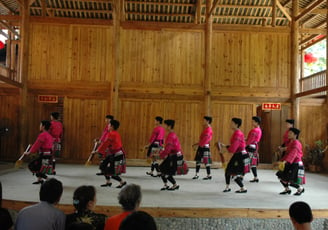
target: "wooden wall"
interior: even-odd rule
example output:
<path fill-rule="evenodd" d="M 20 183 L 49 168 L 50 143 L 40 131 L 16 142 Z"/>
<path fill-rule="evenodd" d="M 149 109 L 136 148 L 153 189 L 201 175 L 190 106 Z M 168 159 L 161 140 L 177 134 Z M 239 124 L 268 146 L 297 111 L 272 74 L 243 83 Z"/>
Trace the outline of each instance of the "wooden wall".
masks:
<path fill-rule="evenodd" d="M 37 135 L 39 120 L 47 118 L 53 106 L 37 103 L 37 95 L 44 94 L 57 95 L 63 99 L 63 121 L 65 129 L 63 159 L 72 162 L 83 162 L 87 157 L 92 147 L 92 140 L 100 135 L 104 127 L 104 115 L 113 113 L 121 123 L 120 131 L 124 146 L 130 159 L 145 159 L 145 154 L 142 148 L 147 143 L 154 124 L 154 117 L 158 115 L 176 120 L 176 131 L 180 139 L 187 160 L 192 160 L 194 155 L 191 145 L 197 141 L 202 128 L 202 118 L 205 114 L 205 52 L 204 31 L 200 29 L 191 29 L 162 28 L 145 30 L 134 26 L 120 28 L 119 49 L 117 49 L 113 25 L 89 25 L 45 23 L 32 22 L 29 28 L 28 77 L 28 100 L 29 134 L 25 142 L 32 142 Z M 280 102 L 287 106 L 287 113 L 289 113 L 290 99 L 290 34 L 286 32 L 271 32 L 261 31 L 255 32 L 244 30 L 232 31 L 214 30 L 211 57 L 210 80 L 211 84 L 211 111 L 213 118 L 214 141 L 219 140 L 228 144 L 231 133 L 230 121 L 233 116 L 243 118 L 242 130 L 246 136 L 251 127 L 251 117 L 257 113 L 257 106 L 264 102 Z M 280 143 L 281 135 L 274 135 L 274 143 Z M 14 99 L 9 96 L 0 106 Z M 113 108 L 115 97 L 118 107 Z M 214 159 L 219 160 L 213 149 L 215 155 Z M 118 92 L 114 90 L 117 83 Z"/>

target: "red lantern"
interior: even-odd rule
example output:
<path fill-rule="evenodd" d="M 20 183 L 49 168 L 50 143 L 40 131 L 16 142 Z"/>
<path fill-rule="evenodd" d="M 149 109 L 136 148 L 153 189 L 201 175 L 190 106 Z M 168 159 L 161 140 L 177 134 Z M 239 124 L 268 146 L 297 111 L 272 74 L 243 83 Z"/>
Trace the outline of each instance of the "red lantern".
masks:
<path fill-rule="evenodd" d="M 0 49 L 2 49 L 6 46 L 5 45 L 1 40 L 0 42 Z"/>
<path fill-rule="evenodd" d="M 304 62 L 309 64 L 312 63 L 316 62 L 318 59 L 319 58 L 314 57 L 312 53 L 306 53 L 304 56 Z"/>

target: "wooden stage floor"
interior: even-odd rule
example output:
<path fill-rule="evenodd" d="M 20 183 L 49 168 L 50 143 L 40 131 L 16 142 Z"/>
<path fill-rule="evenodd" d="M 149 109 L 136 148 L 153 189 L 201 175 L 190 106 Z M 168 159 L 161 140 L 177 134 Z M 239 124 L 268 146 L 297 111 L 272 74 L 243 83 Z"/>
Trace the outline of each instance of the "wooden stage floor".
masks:
<path fill-rule="evenodd" d="M 129 183 L 139 184 L 142 188 L 143 197 L 141 206 L 143 210 L 147 210 L 156 216 L 179 216 L 188 217 L 199 216 L 206 217 L 215 215 L 228 217 L 241 216 L 241 217 L 254 216 L 261 218 L 274 218 L 278 217 L 288 218 L 288 206 L 295 201 L 302 200 L 310 204 L 317 216 L 324 217 L 328 217 L 328 198 L 326 194 L 328 190 L 328 177 L 325 175 L 307 173 L 307 183 L 305 186 L 305 192 L 302 196 L 284 195 L 284 196 L 277 194 L 283 190 L 275 175 L 275 171 L 262 169 L 258 171 L 260 182 L 254 184 L 247 182 L 252 178 L 251 174 L 247 174 L 245 178 L 245 185 L 249 192 L 245 194 L 237 194 L 233 191 L 238 190 L 238 186 L 232 181 L 231 186 L 232 192 L 228 193 L 221 192 L 225 186 L 223 169 L 212 169 L 213 180 L 205 181 L 201 179 L 196 180 L 192 180 L 195 169 L 190 169 L 189 174 L 182 176 L 176 176 L 177 183 L 180 185 L 180 189 L 175 191 L 159 191 L 163 185 L 161 179 L 148 176 L 144 173 L 149 169 L 144 167 L 127 167 L 127 173 L 121 177 Z M 87 168 L 83 165 L 71 164 L 58 164 L 56 178 L 63 182 L 64 188 L 64 192 L 59 205 L 65 210 L 70 211 L 72 208 L 72 198 L 74 189 L 81 185 L 94 185 L 97 190 L 97 201 L 98 211 L 107 212 L 109 207 L 114 212 L 120 212 L 117 197 L 119 189 L 115 188 L 117 182 L 113 180 L 113 187 L 109 188 L 103 188 L 99 185 L 104 183 L 104 177 L 95 175 L 98 171 L 97 165 L 93 165 Z M 2 181 L 4 205 L 10 208 L 20 207 L 29 204 L 23 202 L 38 202 L 38 197 L 39 185 L 31 185 L 35 179 L 25 166 L 19 169 L 0 170 L 0 181 Z M 205 175 L 205 170 L 201 169 L 200 179 Z"/>

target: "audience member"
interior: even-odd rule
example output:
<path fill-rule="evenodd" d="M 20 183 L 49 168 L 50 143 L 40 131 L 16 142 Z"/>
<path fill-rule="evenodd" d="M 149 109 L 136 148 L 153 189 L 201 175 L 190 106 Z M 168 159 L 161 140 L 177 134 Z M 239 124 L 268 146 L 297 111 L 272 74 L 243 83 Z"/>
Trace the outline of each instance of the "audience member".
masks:
<path fill-rule="evenodd" d="M 37 204 L 27 207 L 23 208 L 18 214 L 18 215 L 15 227 L 16 230 L 61 230 L 65 229 L 65 214 L 54 206 L 58 203 L 61 197 L 63 191 L 63 187 L 61 182 L 53 178 L 48 180 L 41 185 L 39 194 L 40 202 Z"/>
<path fill-rule="evenodd" d="M 96 191 L 95 187 L 91 186 L 80 186 L 74 191 L 73 200 L 73 204 L 76 210 L 75 213 L 66 216 L 66 228 L 71 229 L 70 225 L 74 224 L 83 223 L 91 224 L 94 228 L 93 229 L 99 230 L 103 230 L 107 216 L 103 214 L 98 214 L 92 211 L 95 207 L 96 203 Z"/>
<path fill-rule="evenodd" d="M 293 225 L 296 230 L 311 230 L 311 223 L 313 220 L 312 210 L 308 204 L 302 201 L 296 201 L 298 202 L 294 202 L 289 208 L 289 215 Z"/>
<path fill-rule="evenodd" d="M 0 223 L 1 229 L 7 230 L 12 229 L 13 225 L 13 221 L 11 216 L 8 210 L 4 208 L 2 208 L 2 185 L 0 181 Z"/>
<path fill-rule="evenodd" d="M 93 230 L 95 229 L 93 225 L 86 223 L 79 222 L 81 223 L 76 222 L 71 224 L 65 229 L 68 230 Z"/>
<path fill-rule="evenodd" d="M 136 211 L 127 216 L 122 222 L 120 226 L 119 230 L 157 230 L 157 227 L 155 221 L 153 217 L 147 213 L 143 211 Z"/>
<path fill-rule="evenodd" d="M 141 191 L 141 189 L 139 185 L 131 184 L 129 184 L 121 190 L 118 196 L 119 203 L 120 203 L 123 209 L 122 213 L 111 217 L 107 219 L 104 230 L 119 230 L 119 227 L 121 223 L 125 218 L 127 216 L 138 209 L 140 205 L 142 196 Z"/>

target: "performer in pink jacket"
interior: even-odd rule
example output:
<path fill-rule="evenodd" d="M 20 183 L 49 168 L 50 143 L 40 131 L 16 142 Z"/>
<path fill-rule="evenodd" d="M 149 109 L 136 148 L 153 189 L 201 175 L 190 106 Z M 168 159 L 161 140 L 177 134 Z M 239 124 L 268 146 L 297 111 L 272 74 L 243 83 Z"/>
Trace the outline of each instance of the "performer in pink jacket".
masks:
<path fill-rule="evenodd" d="M 56 164 L 56 162 L 55 157 L 59 157 L 60 156 L 61 148 L 61 141 L 63 134 L 63 126 L 61 122 L 59 120 L 59 113 L 57 112 L 52 112 L 50 116 L 51 120 L 51 125 L 49 129 L 49 133 L 53 138 L 53 173 L 56 174 L 55 168 Z"/>
<path fill-rule="evenodd" d="M 32 184 L 40 184 L 44 183 L 42 179 L 47 179 L 47 175 L 45 174 L 53 174 L 52 159 L 53 154 L 52 153 L 53 141 L 53 137 L 49 134 L 48 130 L 49 130 L 51 123 L 45 120 L 40 122 L 40 129 L 41 133 L 38 135 L 37 139 L 34 143 L 29 151 L 23 154 L 28 155 L 31 153 L 37 153 L 39 154 L 38 158 L 30 162 L 28 166 L 31 171 L 33 174 L 35 173 L 38 180 Z"/>
<path fill-rule="evenodd" d="M 204 128 L 200 136 L 199 141 L 199 142 L 194 144 L 193 146 L 198 146 L 198 147 L 195 158 L 196 164 L 196 173 L 194 177 L 191 179 L 198 179 L 199 177 L 198 173 L 199 173 L 201 165 L 201 163 L 204 163 L 206 167 L 207 174 L 208 175 L 202 179 L 207 180 L 208 180 L 212 179 L 211 172 L 211 164 L 212 162 L 210 148 L 210 142 L 212 139 L 213 133 L 211 125 L 212 121 L 212 117 L 208 116 L 204 116 L 203 124 Z"/>
<path fill-rule="evenodd" d="M 296 193 L 293 194 L 298 196 L 302 194 L 305 190 L 302 185 L 305 184 L 304 166 L 302 161 L 303 153 L 302 148 L 302 144 L 298 141 L 298 137 L 300 132 L 301 131 L 295 128 L 290 128 L 288 133 L 289 141 L 287 147 L 285 156 L 280 160 L 285 164 L 284 171 L 278 171 L 276 174 L 280 180 L 281 184 L 284 186 L 285 190 L 279 194 L 281 195 L 290 194 L 291 192 L 289 185 L 297 189 Z"/>
<path fill-rule="evenodd" d="M 262 132 L 261 127 L 260 129 L 261 118 L 253 115 L 252 120 L 252 124 L 253 128 L 248 134 L 246 142 L 246 149 L 250 157 L 250 160 L 251 168 L 254 178 L 249 182 L 259 182 L 259 180 L 257 176 L 257 167 L 259 160 L 258 150 L 259 146 L 259 141 L 261 140 Z"/>
<path fill-rule="evenodd" d="M 247 189 L 244 186 L 242 181 L 245 173 L 249 172 L 249 158 L 248 154 L 245 149 L 246 144 L 245 143 L 244 135 L 239 128 L 243 121 L 239 118 L 232 118 L 231 123 L 231 127 L 234 131 L 230 141 L 230 146 L 222 146 L 226 147 L 229 153 L 233 154 L 233 155 L 228 164 L 225 173 L 226 187 L 223 192 L 230 192 L 231 190 L 229 186 L 230 184 L 230 179 L 235 176 L 235 182 L 240 186 L 240 190 L 237 190 L 236 193 L 247 193 Z"/>
<path fill-rule="evenodd" d="M 160 190 L 175 190 L 179 189 L 179 185 L 178 185 L 173 177 L 176 173 L 177 169 L 177 161 L 183 159 L 183 157 L 179 140 L 176 134 L 173 129 L 174 129 L 175 121 L 173 120 L 165 120 L 164 123 L 166 127 L 166 131 L 168 132 L 167 136 L 165 140 L 165 146 L 164 151 L 160 152 L 160 156 L 163 160 L 164 159 L 160 166 L 161 173 L 162 173 L 161 177 L 164 183 L 164 187 Z M 167 184 L 168 181 L 172 183 L 173 187 L 169 187 Z"/>
<path fill-rule="evenodd" d="M 157 173 L 156 177 L 157 176 L 160 176 L 159 163 L 158 164 L 159 156 L 159 152 L 164 143 L 165 130 L 162 126 L 163 117 L 158 116 L 156 117 L 155 118 L 155 127 L 149 140 L 149 144 L 145 148 L 148 149 L 147 153 L 147 157 L 151 158 L 152 161 L 151 166 L 151 170 L 150 172 L 146 172 L 147 175 L 154 176 L 153 172 L 155 168 Z"/>
<path fill-rule="evenodd" d="M 109 130 L 110 121 L 113 120 L 114 120 L 114 116 L 110 115 L 106 115 L 105 120 L 106 125 L 103 130 L 101 137 L 98 139 L 93 140 L 98 143 L 98 148 L 100 144 L 104 142 L 110 131 Z M 101 164 L 104 159 L 108 154 L 108 150 L 107 148 L 104 152 L 104 154 L 100 154 L 98 155 L 100 160 L 99 168 L 101 172 L 95 174 L 99 176 L 104 175 L 104 172 L 100 169 Z"/>
<path fill-rule="evenodd" d="M 290 140 L 288 137 L 289 129 L 294 127 L 294 123 L 295 123 L 294 119 L 287 119 L 286 122 L 286 126 L 287 130 L 285 132 L 283 136 L 283 143 L 278 147 L 281 153 L 281 158 L 285 155 L 287 146 Z"/>

